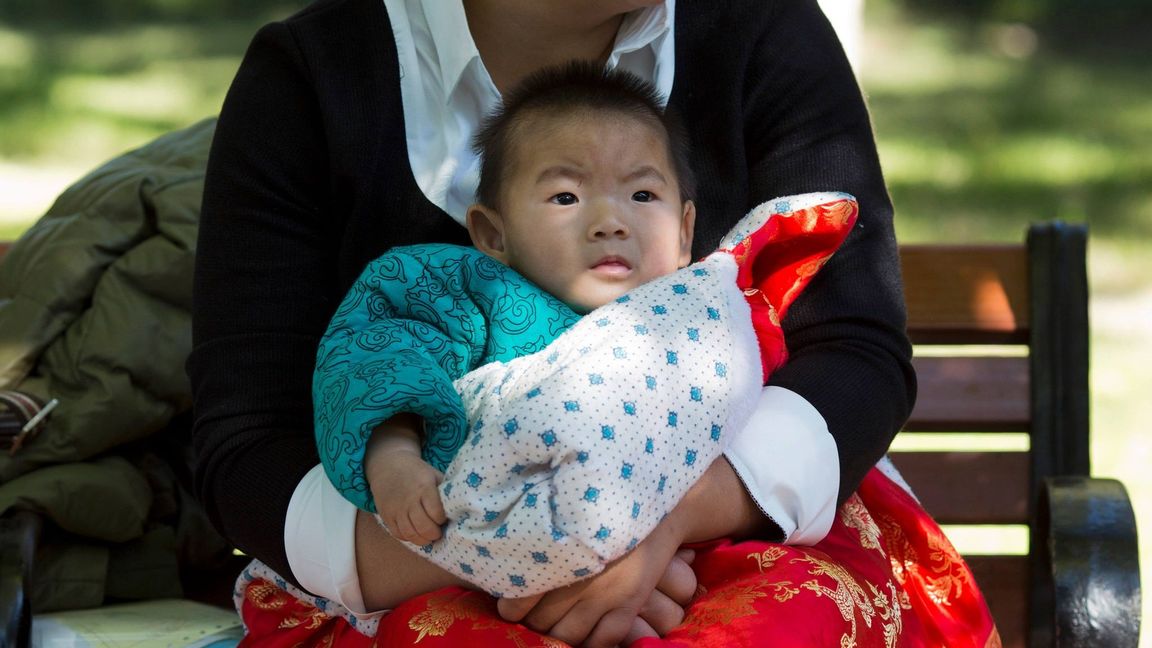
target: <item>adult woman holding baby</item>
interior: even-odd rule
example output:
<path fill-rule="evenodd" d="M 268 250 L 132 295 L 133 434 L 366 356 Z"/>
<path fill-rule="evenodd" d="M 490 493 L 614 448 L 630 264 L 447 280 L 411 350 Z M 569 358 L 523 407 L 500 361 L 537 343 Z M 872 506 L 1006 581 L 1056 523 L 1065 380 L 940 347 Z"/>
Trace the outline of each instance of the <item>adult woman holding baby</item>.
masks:
<path fill-rule="evenodd" d="M 200 493 L 220 530 L 235 544 L 305 590 L 355 613 L 350 623 L 321 607 L 294 611 L 331 636 L 357 646 L 357 628 L 387 633 L 397 643 L 468 631 L 465 622 L 422 626 L 441 600 L 421 591 L 383 600 L 378 584 L 434 568 L 398 544 L 366 514 L 331 493 L 315 455 L 309 387 L 318 339 L 338 301 L 368 261 L 397 244 L 467 242 L 461 221 L 476 189 L 470 136 L 504 91 L 541 67 L 574 59 L 599 60 L 649 80 L 668 97 L 688 126 L 698 181 L 695 257 L 707 252 L 750 207 L 777 196 L 834 189 L 855 195 L 861 206 L 858 227 L 784 321 L 792 358 L 765 390 L 752 423 L 652 536 L 600 575 L 540 598 L 500 601 L 499 614 L 529 628 L 577 644 L 610 645 L 656 635 L 674 637 L 698 588 L 681 543 L 731 537 L 761 540 L 756 544 L 701 548 L 694 567 L 713 593 L 731 590 L 740 559 L 762 577 L 739 576 L 756 614 L 745 614 L 736 629 L 749 633 L 774 596 L 786 616 L 763 621 L 783 638 L 791 632 L 781 621 L 824 605 L 825 616 L 809 616 L 820 637 L 910 636 L 914 644 L 922 626 L 894 590 L 884 609 L 852 594 L 858 610 L 845 614 L 829 594 L 854 587 L 838 572 L 834 542 L 813 563 L 791 546 L 818 542 L 864 518 L 840 515 L 907 416 L 914 396 L 890 208 L 866 112 L 853 75 L 815 0 L 323 0 L 256 35 L 222 111 L 208 170 L 195 289 L 195 347 L 189 365 L 195 396 Z M 855 573 L 874 588 L 896 588 L 899 578 L 886 557 Z M 986 619 L 960 619 L 974 646 L 990 636 Z M 701 595 L 696 611 L 729 610 L 740 602 Z M 501 627 L 490 610 L 457 607 L 448 620 L 490 614 L 491 627 Z M 383 621 L 368 614 L 411 598 Z"/>

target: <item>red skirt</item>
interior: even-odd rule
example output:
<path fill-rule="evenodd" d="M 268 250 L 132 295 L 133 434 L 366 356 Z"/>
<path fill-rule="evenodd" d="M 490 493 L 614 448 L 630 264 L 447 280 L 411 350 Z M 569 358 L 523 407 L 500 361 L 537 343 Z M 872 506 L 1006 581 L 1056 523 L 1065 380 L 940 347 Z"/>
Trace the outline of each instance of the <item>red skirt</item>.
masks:
<path fill-rule="evenodd" d="M 966 564 L 933 520 L 910 495 L 875 468 L 842 508 L 828 536 L 814 547 L 798 547 L 758 541 L 733 542 L 722 540 L 700 545 L 693 566 L 699 581 L 699 592 L 686 611 L 684 623 L 663 638 L 645 638 L 634 643 L 632 648 L 764 646 L 808 648 L 815 646 L 988 648 L 1002 645 L 993 620 Z M 240 646 L 265 647 L 328 646 L 350 647 L 391 646 L 466 647 L 485 646 L 550 647 L 567 645 L 499 618 L 493 598 L 480 592 L 451 587 L 413 598 L 382 618 L 375 638 L 360 633 L 342 617 L 331 616 L 262 578 L 247 584 L 240 608 L 248 633 Z"/>

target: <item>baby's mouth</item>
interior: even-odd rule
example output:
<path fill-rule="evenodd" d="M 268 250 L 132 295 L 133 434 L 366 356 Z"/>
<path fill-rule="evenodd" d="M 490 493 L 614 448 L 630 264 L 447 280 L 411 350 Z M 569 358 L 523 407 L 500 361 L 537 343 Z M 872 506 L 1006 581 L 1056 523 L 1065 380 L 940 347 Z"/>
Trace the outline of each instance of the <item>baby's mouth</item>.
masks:
<path fill-rule="evenodd" d="M 591 268 L 598 272 L 613 276 L 624 276 L 628 274 L 632 271 L 632 267 L 630 263 L 622 257 L 611 255 L 603 258 L 596 262 Z"/>

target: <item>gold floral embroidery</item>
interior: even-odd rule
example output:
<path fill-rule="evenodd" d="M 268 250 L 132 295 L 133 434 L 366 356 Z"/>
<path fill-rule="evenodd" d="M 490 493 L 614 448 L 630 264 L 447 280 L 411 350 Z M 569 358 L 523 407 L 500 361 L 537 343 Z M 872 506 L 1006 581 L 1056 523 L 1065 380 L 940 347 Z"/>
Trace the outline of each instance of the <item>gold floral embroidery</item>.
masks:
<path fill-rule="evenodd" d="M 835 583 L 834 587 L 823 584 L 816 578 L 803 582 L 797 587 L 790 581 L 778 581 L 761 585 L 771 590 L 776 601 L 783 603 L 793 599 L 803 589 L 828 598 L 836 605 L 844 621 L 850 624 L 849 630 L 841 638 L 841 648 L 857 646 L 857 618 L 862 619 L 866 627 L 871 628 L 874 619 L 879 618 L 886 646 L 895 646 L 902 631 L 902 611 L 911 609 L 910 599 L 905 591 L 890 580 L 886 582 L 887 594 L 872 583 L 867 583 L 870 595 L 845 568 L 829 559 L 823 559 L 807 553 L 788 562 L 793 564 L 807 563 L 813 567 L 807 572 L 812 576 L 826 576 Z M 861 530 L 861 536 L 879 540 L 880 530 L 857 497 L 848 500 L 859 506 L 857 511 L 853 505 L 844 507 L 855 511 L 846 515 L 854 521 L 850 526 Z M 749 554 L 748 558 L 756 561 L 761 572 L 772 568 L 778 561 L 789 553 L 784 547 L 772 546 L 762 552 Z M 700 622 L 721 621 L 717 618 L 704 617 Z M 758 591 L 761 597 L 767 594 Z"/>
<path fill-rule="evenodd" d="M 797 277 L 801 279 L 806 279 L 816 274 L 831 257 L 831 255 L 827 255 L 816 259 L 811 260 L 797 267 L 796 272 Z"/>
<path fill-rule="evenodd" d="M 828 255 L 818 259 L 812 260 L 797 267 L 796 272 L 797 279 L 789 289 L 785 293 L 781 300 L 784 303 L 791 303 L 802 288 L 805 280 L 816 274 L 832 255 Z"/>
<path fill-rule="evenodd" d="M 912 608 L 906 592 L 899 588 L 889 580 L 888 585 L 889 592 L 887 596 L 872 583 L 867 583 L 873 594 L 872 602 L 881 620 L 889 622 L 882 624 L 886 648 L 893 648 L 897 643 L 899 637 L 902 632 L 902 611 Z"/>
<path fill-rule="evenodd" d="M 430 596 L 425 610 L 413 616 L 408 623 L 409 628 L 419 633 L 414 643 L 418 643 L 426 636 L 444 636 L 449 628 L 458 620 L 463 619 L 475 621 L 480 618 L 480 610 L 471 597 L 461 595 L 457 593 L 449 593 Z"/>
<path fill-rule="evenodd" d="M 786 602 L 796 595 L 800 593 L 800 589 L 792 586 L 791 581 L 781 581 L 768 584 L 774 591 L 773 599 L 781 603 Z"/>
<path fill-rule="evenodd" d="M 857 610 L 866 627 L 871 627 L 873 619 L 879 615 L 882 622 L 881 628 L 889 645 L 894 645 L 902 627 L 901 604 L 895 593 L 895 586 L 889 582 L 889 586 L 893 591 L 893 601 L 890 605 L 886 599 L 882 614 L 878 613 L 874 598 L 870 599 L 856 580 L 841 565 L 809 555 L 791 561 L 794 562 L 807 562 L 814 567 L 808 572 L 814 576 L 827 576 L 837 583 L 835 589 L 821 584 L 816 580 L 807 581 L 800 586 L 822 596 L 826 596 L 835 603 L 843 619 L 851 625 L 849 631 L 842 636 L 840 643 L 843 648 L 856 647 L 857 625 Z M 868 583 L 874 594 L 879 594 L 874 586 Z"/>
<path fill-rule="evenodd" d="M 328 615 L 316 608 L 310 606 L 303 610 L 298 609 L 290 612 L 290 616 L 282 620 L 278 626 L 281 629 L 287 629 L 296 628 L 302 626 L 307 630 L 314 630 L 318 628 L 331 618 Z"/>
<path fill-rule="evenodd" d="M 428 609 L 412 617 L 408 623 L 409 628 L 418 633 L 414 643 L 418 643 L 428 636 L 443 637 L 449 628 L 457 619 L 452 612 L 444 609 L 433 609 L 430 601 Z"/>
<path fill-rule="evenodd" d="M 261 610 L 277 610 L 283 607 L 295 599 L 279 588 L 263 580 L 255 580 L 246 588 L 246 597 L 254 606 Z"/>
<path fill-rule="evenodd" d="M 770 546 L 764 552 L 748 554 L 747 558 L 751 559 L 757 562 L 758 568 L 761 573 L 767 568 L 773 567 L 775 562 L 787 554 L 787 550 L 783 547 L 779 546 Z"/>
<path fill-rule="evenodd" d="M 928 594 L 936 603 L 949 605 L 949 599 L 961 597 L 966 588 L 972 588 L 970 573 L 962 559 L 948 540 L 941 535 L 932 534 L 928 536 L 929 552 L 929 559 L 933 575 L 926 577 Z"/>
<path fill-rule="evenodd" d="M 841 648 L 856 646 L 857 626 L 857 609 L 867 628 L 871 627 L 872 619 L 876 614 L 874 607 L 864 591 L 851 575 L 840 565 L 808 555 L 792 562 L 805 561 L 815 566 L 809 573 L 815 576 L 829 576 L 836 584 L 835 590 L 814 579 L 800 585 L 820 596 L 826 596 L 836 605 L 844 621 L 850 624 L 849 632 L 841 637 Z"/>
<path fill-rule="evenodd" d="M 804 232 L 810 232 L 814 230 L 820 219 L 821 213 L 816 209 L 809 207 L 780 215 L 791 218 L 797 221 Z"/>
<path fill-rule="evenodd" d="M 788 554 L 788 550 L 780 546 L 770 546 L 763 552 L 748 554 L 747 558 L 756 561 L 759 570 L 762 574 L 765 569 L 770 569 L 775 565 L 776 561 Z M 764 585 L 774 591 L 773 598 L 783 604 L 801 591 L 793 585 L 791 581 L 778 581 Z"/>
<path fill-rule="evenodd" d="M 840 521 L 847 527 L 856 530 L 859 535 L 861 546 L 866 549 L 877 549 L 881 555 L 886 555 L 881 544 L 881 530 L 858 495 L 852 495 L 839 510 Z"/>
<path fill-rule="evenodd" d="M 752 288 L 744 291 L 744 296 L 749 297 L 759 295 L 766 305 L 767 305 L 769 321 L 776 327 L 780 327 L 780 319 L 777 311 L 775 307 L 763 292 L 756 288 Z"/>
<path fill-rule="evenodd" d="M 921 561 L 918 554 L 897 523 L 887 516 L 882 516 L 879 521 L 896 578 L 903 585 L 913 572 L 923 579 L 925 592 L 935 604 L 946 606 L 963 595 L 966 588 L 972 588 L 970 574 L 962 559 L 948 540 L 939 533 L 929 533 L 926 538 L 929 550 L 925 561 Z"/>
<path fill-rule="evenodd" d="M 876 521 L 881 530 L 896 581 L 903 586 L 907 582 L 909 569 L 914 567 L 918 559 L 915 549 L 908 540 L 897 523 L 888 516 L 880 516 Z"/>
<path fill-rule="evenodd" d="M 739 243 L 737 245 L 732 251 L 735 261 L 738 267 L 743 267 L 747 259 L 750 249 L 750 241 L 746 238 Z"/>
<path fill-rule="evenodd" d="M 853 202 L 846 200 L 840 200 L 830 204 L 817 207 L 822 213 L 822 217 L 831 224 L 837 227 L 844 227 L 856 213 L 856 207 Z"/>
<path fill-rule="evenodd" d="M 754 600 L 768 596 L 765 592 L 759 590 L 759 584 L 738 584 L 713 591 L 708 599 L 698 601 L 691 606 L 683 627 L 692 634 L 696 634 L 706 628 L 716 625 L 728 625 L 735 619 L 757 613 L 753 605 Z"/>
<path fill-rule="evenodd" d="M 453 593 L 433 595 L 428 600 L 425 610 L 413 616 L 408 622 L 409 628 L 418 633 L 414 643 L 418 643 L 427 636 L 445 636 L 449 628 L 458 620 L 466 620 L 471 622 L 470 630 L 483 630 L 496 629 L 501 626 L 501 622 L 487 599 L 477 595 Z M 547 643 L 554 640 L 546 639 L 542 645 L 546 648 L 566 645 Z M 509 629 L 509 637 L 522 631 L 518 626 Z"/>

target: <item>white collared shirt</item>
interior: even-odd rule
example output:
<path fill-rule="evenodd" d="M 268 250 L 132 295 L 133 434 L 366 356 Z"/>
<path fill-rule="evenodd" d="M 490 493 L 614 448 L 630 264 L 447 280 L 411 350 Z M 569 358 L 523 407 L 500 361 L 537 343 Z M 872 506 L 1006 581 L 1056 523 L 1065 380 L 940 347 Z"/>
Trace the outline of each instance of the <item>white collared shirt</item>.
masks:
<path fill-rule="evenodd" d="M 462 2 L 448 0 L 383 0 L 391 20 L 401 69 L 401 86 L 409 160 L 416 182 L 428 200 L 462 224 L 478 183 L 478 161 L 471 148 L 471 138 L 485 115 L 496 107 L 501 97 L 482 61 L 469 31 Z M 836 445 L 820 413 L 801 396 L 781 387 L 767 387 L 749 424 L 734 439 L 725 455 L 759 507 L 783 529 L 785 542 L 811 545 L 824 537 L 832 524 L 839 485 L 839 469 Z M 295 490 L 286 517 L 284 546 L 294 577 L 310 592 L 337 602 L 362 619 L 376 615 L 363 606 L 355 560 L 355 506 L 341 497 L 318 466 L 304 477 Z M 624 19 L 606 65 L 626 70 L 652 83 L 665 100 L 671 92 L 674 74 L 674 29 L 675 0 L 666 0 L 663 4 L 635 11 Z"/>
<path fill-rule="evenodd" d="M 471 35 L 462 3 L 445 0 L 383 0 L 389 13 L 401 66 L 401 85 L 409 159 L 415 180 L 427 199 L 463 225 L 467 209 L 473 202 L 479 179 L 479 163 L 470 142 L 484 117 L 498 106 L 501 96 L 483 63 Z M 606 66 L 624 69 L 653 84 L 665 101 L 671 90 L 674 73 L 674 0 L 668 0 L 663 4 L 639 10 L 625 16 Z"/>

